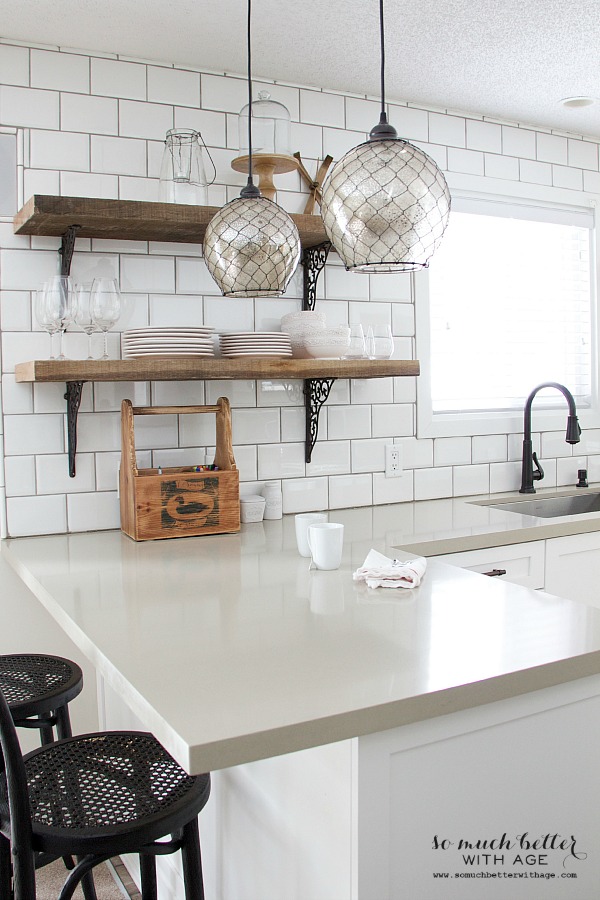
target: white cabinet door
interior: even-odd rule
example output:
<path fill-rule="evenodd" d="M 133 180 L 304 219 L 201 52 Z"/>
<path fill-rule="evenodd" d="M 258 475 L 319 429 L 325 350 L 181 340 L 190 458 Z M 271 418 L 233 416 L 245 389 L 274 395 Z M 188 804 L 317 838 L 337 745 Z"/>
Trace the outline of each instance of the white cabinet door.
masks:
<path fill-rule="evenodd" d="M 441 561 L 477 572 L 488 573 L 500 570 L 505 570 L 505 574 L 498 576 L 507 581 L 535 589 L 544 588 L 544 541 L 537 541 L 442 555 L 435 558 Z"/>
<path fill-rule="evenodd" d="M 566 598 L 581 601 L 600 608 L 600 532 L 583 533 L 550 539 L 546 541 L 546 562 L 545 589 L 550 593 Z"/>

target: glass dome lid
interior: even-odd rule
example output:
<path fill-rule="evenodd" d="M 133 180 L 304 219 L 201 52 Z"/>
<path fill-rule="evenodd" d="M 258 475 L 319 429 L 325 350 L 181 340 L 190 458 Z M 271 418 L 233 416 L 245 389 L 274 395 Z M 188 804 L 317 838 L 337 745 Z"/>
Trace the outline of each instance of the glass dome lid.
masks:
<path fill-rule="evenodd" d="M 283 155 L 290 156 L 291 152 L 290 114 L 287 108 L 281 103 L 272 99 L 269 91 L 261 90 L 258 94 L 258 100 L 252 102 L 252 132 L 253 154 Z M 238 125 L 239 129 L 239 147 L 242 154 L 248 152 L 248 114 L 249 106 L 247 103 L 239 113 Z"/>

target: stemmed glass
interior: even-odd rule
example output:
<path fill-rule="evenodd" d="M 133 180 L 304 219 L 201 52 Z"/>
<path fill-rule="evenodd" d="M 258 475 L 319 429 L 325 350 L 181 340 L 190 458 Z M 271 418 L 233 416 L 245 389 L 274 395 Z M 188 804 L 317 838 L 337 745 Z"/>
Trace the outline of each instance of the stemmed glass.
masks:
<path fill-rule="evenodd" d="M 57 323 L 57 330 L 60 334 L 60 350 L 58 359 L 63 361 L 67 358 L 64 353 L 64 334 L 68 327 L 73 322 L 75 311 L 75 296 L 72 278 L 64 275 L 56 275 L 51 277 L 45 285 L 45 309 L 47 318 Z"/>
<path fill-rule="evenodd" d="M 99 330 L 93 315 L 92 302 L 92 288 L 91 284 L 80 284 L 76 286 L 76 300 L 75 323 L 88 335 L 88 354 L 87 359 L 90 360 L 94 358 L 92 354 L 92 334 Z"/>
<path fill-rule="evenodd" d="M 59 331 L 59 322 L 57 318 L 52 315 L 48 307 L 46 293 L 46 282 L 42 287 L 36 291 L 35 304 L 35 313 L 36 319 L 41 328 L 49 333 L 50 337 L 50 355 L 49 359 L 53 360 L 56 359 L 54 352 L 54 335 Z"/>
<path fill-rule="evenodd" d="M 92 286 L 91 307 L 93 320 L 98 329 L 104 333 L 104 351 L 101 359 L 105 360 L 109 358 L 108 353 L 107 336 L 108 332 L 119 319 L 121 303 L 119 288 L 116 279 L 104 277 L 94 279 Z"/>

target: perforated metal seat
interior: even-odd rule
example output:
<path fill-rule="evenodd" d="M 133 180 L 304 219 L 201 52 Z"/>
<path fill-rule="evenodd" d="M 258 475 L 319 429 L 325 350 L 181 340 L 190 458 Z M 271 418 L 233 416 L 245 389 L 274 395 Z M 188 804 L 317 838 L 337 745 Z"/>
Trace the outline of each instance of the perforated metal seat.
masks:
<path fill-rule="evenodd" d="M 0 781 L 0 897 L 10 897 L 11 880 L 16 900 L 35 900 L 35 867 L 69 854 L 78 858 L 77 864 L 67 877 L 58 900 L 70 900 L 77 885 L 95 866 L 113 856 L 133 852 L 140 854 L 143 900 L 157 900 L 155 856 L 181 850 L 186 900 L 203 900 L 204 895 L 197 816 L 208 800 L 210 789 L 210 775 L 189 776 L 151 734 L 137 732 L 110 732 L 84 735 L 54 742 L 22 757 L 8 706 L 0 691 L 0 739 L 6 770 Z"/>
<path fill-rule="evenodd" d="M 83 673 L 77 664 L 65 658 L 42 654 L 0 655 L 0 687 L 9 705 L 15 724 L 20 727 L 39 729 L 42 743 L 46 744 L 54 740 L 54 726 L 59 738 L 66 738 L 72 735 L 68 705 L 83 689 Z"/>

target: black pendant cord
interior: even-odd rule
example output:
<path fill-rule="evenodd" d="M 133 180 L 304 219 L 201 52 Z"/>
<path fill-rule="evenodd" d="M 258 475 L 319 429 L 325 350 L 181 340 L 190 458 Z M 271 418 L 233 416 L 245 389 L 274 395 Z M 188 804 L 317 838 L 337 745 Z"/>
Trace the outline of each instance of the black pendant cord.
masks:
<path fill-rule="evenodd" d="M 388 124 L 387 117 L 385 97 L 385 43 L 384 20 L 384 0 L 379 0 L 380 29 L 380 76 L 381 98 L 381 110 L 379 123 L 372 129 L 369 136 L 371 140 L 394 139 L 398 137 L 396 129 L 392 126 Z"/>
<path fill-rule="evenodd" d="M 252 175 L 252 103 L 251 48 L 251 0 L 248 0 L 247 7 L 247 69 L 248 91 L 248 174 L 247 185 L 241 192 L 241 197 L 248 198 L 257 197 L 261 196 L 259 189 L 254 185 Z"/>

